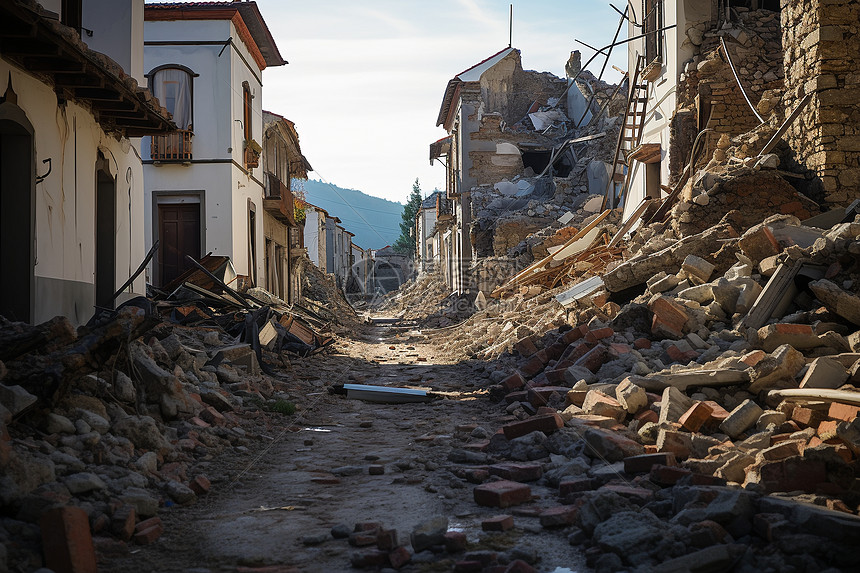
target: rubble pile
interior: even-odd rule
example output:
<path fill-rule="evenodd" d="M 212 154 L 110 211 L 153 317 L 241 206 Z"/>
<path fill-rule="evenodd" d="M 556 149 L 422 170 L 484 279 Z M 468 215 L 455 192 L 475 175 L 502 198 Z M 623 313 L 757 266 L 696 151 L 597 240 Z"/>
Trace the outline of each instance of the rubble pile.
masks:
<path fill-rule="evenodd" d="M 584 547 L 591 565 L 610 559 L 619 567 L 701 563 L 767 568 L 807 570 L 859 566 L 855 557 L 833 547 L 860 539 L 860 492 L 855 485 L 860 442 L 860 297 L 860 219 L 851 207 L 829 213 L 831 225 L 819 228 L 821 217 L 803 223 L 792 215 L 773 215 L 739 234 L 728 222 L 678 240 L 667 223 L 644 229 L 636 253 L 604 274 L 600 285 L 568 304 L 568 325 L 519 339 L 514 346 L 518 357 L 504 356 L 490 376 L 497 385 L 490 392 L 502 401 L 510 420 L 486 444 L 471 447 L 519 462 L 539 462 L 545 476 L 536 483 L 555 488 L 559 506 L 541 512 L 544 527 L 575 526 L 570 542 Z M 489 481 L 475 490 L 486 488 L 492 504 L 501 508 L 531 499 L 527 484 Z M 532 301 L 532 315 L 565 319 L 559 302 L 541 294 Z M 477 325 L 481 312 L 465 323 Z"/>
<path fill-rule="evenodd" d="M 342 289 L 338 287 L 332 276 L 325 274 L 304 255 L 298 262 L 299 268 L 298 272 L 303 278 L 301 305 L 309 309 L 311 309 L 333 327 L 349 328 L 360 322 L 357 313 L 351 304 L 347 301 Z"/>
<path fill-rule="evenodd" d="M 86 325 L 76 329 L 62 316 L 36 326 L 0 319 L 0 505 L 5 518 L 0 524 L 4 564 L 41 564 L 42 549 L 54 540 L 51 531 L 79 521 L 91 528 L 98 546 L 125 552 L 127 543 L 152 544 L 165 530 L 157 513 L 160 508 L 188 504 L 210 491 L 210 480 L 222 480 L 223 468 L 212 464 L 218 454 L 229 452 L 242 456 L 256 441 L 280 431 L 284 414 L 295 413 L 298 383 L 286 383 L 276 369 L 289 363 L 288 355 L 306 356 L 322 351 L 333 339 L 313 328 L 323 324 L 312 312 L 289 306 L 262 289 L 250 288 L 241 293 L 223 285 L 216 275 L 197 270 L 182 275 L 167 295 L 159 291 L 155 300 L 137 296 L 113 312 L 101 311 Z M 200 268 L 228 268 L 220 258 L 202 258 Z"/>
<path fill-rule="evenodd" d="M 465 296 L 461 297 L 451 294 L 440 273 L 435 271 L 418 275 L 415 280 L 406 283 L 399 289 L 385 296 L 376 310 L 382 313 L 395 313 L 400 320 L 418 321 L 422 328 L 445 328 L 460 322 L 475 313 L 474 296 Z"/>

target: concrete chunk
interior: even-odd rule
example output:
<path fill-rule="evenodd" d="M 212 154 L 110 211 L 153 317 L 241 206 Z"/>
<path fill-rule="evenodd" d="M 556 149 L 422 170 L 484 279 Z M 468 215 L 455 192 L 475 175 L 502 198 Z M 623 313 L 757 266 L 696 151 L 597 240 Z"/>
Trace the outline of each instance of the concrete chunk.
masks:
<path fill-rule="evenodd" d="M 715 266 L 711 263 L 695 255 L 690 254 L 683 261 L 681 268 L 690 278 L 695 280 L 700 284 L 708 281 L 714 270 Z"/>
<path fill-rule="evenodd" d="M 668 387 L 663 392 L 661 400 L 659 421 L 660 423 L 669 422 L 678 422 L 683 415 L 692 407 L 693 401 L 677 388 L 673 387 Z"/>
<path fill-rule="evenodd" d="M 830 281 L 825 279 L 819 279 L 821 280 L 809 282 L 809 286 L 819 300 L 832 312 L 859 326 L 860 324 L 860 297 L 854 294 L 844 290 Z"/>
<path fill-rule="evenodd" d="M 747 399 L 734 409 L 724 421 L 720 425 L 720 430 L 732 438 L 736 438 L 748 429 L 754 426 L 759 418 L 764 412 L 756 403 L 751 400 Z"/>
<path fill-rule="evenodd" d="M 632 382 L 629 378 L 625 378 L 616 388 L 616 398 L 621 405 L 629 414 L 635 414 L 648 405 L 648 399 L 645 390 Z"/>
<path fill-rule="evenodd" d="M 800 388 L 814 388 L 837 389 L 843 385 L 848 379 L 849 375 L 847 371 L 840 362 L 828 357 L 817 357 L 809 366 L 800 384 Z"/>

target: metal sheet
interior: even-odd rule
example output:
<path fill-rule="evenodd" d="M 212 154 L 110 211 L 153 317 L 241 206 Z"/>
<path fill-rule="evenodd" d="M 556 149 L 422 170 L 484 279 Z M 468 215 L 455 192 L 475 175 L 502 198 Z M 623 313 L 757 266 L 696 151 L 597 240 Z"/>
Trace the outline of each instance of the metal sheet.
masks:
<path fill-rule="evenodd" d="M 404 403 L 425 402 L 433 399 L 428 391 L 424 390 L 406 388 L 356 384 L 344 384 L 349 399 L 359 399 L 373 402 L 394 403 Z"/>

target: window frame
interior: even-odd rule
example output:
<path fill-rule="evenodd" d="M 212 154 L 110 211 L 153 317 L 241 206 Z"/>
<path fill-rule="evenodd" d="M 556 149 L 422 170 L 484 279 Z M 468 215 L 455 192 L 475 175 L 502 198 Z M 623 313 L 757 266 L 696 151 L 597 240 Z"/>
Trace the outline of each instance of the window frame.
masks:
<path fill-rule="evenodd" d="M 155 82 L 157 73 L 161 71 L 176 69 L 185 72 L 189 77 L 189 95 L 191 108 L 190 113 L 190 121 L 186 130 L 193 133 L 194 129 L 194 111 L 195 107 L 194 90 L 194 78 L 200 76 L 190 68 L 181 64 L 172 64 L 163 64 L 151 69 L 145 76 L 147 79 L 147 87 L 151 94 L 155 95 Z M 163 101 L 158 103 L 164 105 Z"/>

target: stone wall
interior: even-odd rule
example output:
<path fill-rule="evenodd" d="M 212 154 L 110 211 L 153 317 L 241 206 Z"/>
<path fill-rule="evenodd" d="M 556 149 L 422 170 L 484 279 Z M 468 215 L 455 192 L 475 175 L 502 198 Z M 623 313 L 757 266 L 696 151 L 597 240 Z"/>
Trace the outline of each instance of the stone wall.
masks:
<path fill-rule="evenodd" d="M 801 164 L 815 173 L 821 199 L 828 206 L 845 206 L 860 196 L 860 2 L 853 0 L 782 0 L 782 20 L 787 92 L 785 99 L 787 109 L 793 109 L 808 92 L 815 92 L 810 104 L 788 131 L 785 138 Z"/>

